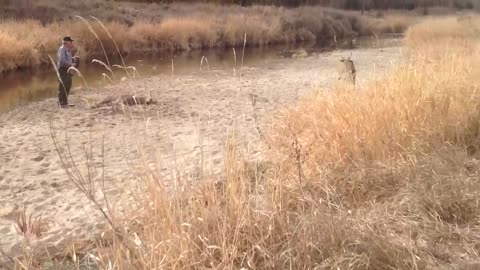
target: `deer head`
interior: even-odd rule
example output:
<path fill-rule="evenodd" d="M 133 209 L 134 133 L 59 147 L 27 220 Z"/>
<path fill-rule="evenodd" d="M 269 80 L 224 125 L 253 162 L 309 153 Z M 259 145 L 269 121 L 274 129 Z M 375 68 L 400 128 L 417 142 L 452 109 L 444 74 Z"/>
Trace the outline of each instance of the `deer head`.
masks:
<path fill-rule="evenodd" d="M 341 58 L 340 62 L 344 63 L 347 62 L 351 62 L 351 60 L 352 52 L 351 52 L 349 57 L 348 58 L 344 58 L 342 55 Z"/>

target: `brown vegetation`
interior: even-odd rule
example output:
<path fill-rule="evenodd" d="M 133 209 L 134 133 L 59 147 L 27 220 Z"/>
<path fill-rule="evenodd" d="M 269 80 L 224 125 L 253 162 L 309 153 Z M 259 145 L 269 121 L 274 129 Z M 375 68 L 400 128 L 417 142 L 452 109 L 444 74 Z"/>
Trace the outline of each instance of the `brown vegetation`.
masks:
<path fill-rule="evenodd" d="M 356 35 L 361 35 L 401 32 L 412 22 L 404 17 L 397 16 L 382 18 L 364 18 L 352 13 L 316 7 L 289 9 L 273 7 L 251 7 L 199 5 L 173 5 L 169 6 L 153 5 L 139 5 L 145 13 L 128 21 L 115 19 L 105 24 L 123 54 L 143 52 L 150 53 L 171 53 L 177 51 L 204 48 L 233 47 L 242 45 L 245 33 L 247 37 L 247 46 L 256 46 L 307 41 L 317 41 L 321 43 L 331 43 L 335 37 L 339 40 L 345 37 L 351 38 Z M 70 33 L 76 41 L 82 59 L 86 60 L 102 55 L 99 39 L 103 44 L 109 57 L 117 55 L 117 51 L 110 37 L 98 23 L 87 16 L 91 25 L 87 27 L 85 22 L 75 17 L 66 20 L 44 24 L 36 20 L 6 21 L 0 22 L 0 72 L 21 68 L 31 67 L 49 62 L 48 55 L 54 56 L 63 36 Z M 85 7 L 79 7 L 77 14 L 81 15 L 87 12 Z M 115 13 L 123 14 L 121 6 L 113 9 Z M 91 33 L 90 27 L 97 33 L 98 39 Z M 126 18 L 130 15 L 131 10 L 124 14 Z M 98 15 L 94 8 L 91 14 Z M 62 10 L 66 14 L 76 14 Z M 99 18 L 105 18 L 106 14 L 102 14 Z"/>
<path fill-rule="evenodd" d="M 117 269 L 207 268 L 286 269 L 477 269 L 479 259 L 480 237 L 478 196 L 479 192 L 480 100 L 478 89 L 480 82 L 480 31 L 477 17 L 457 19 L 453 18 L 422 23 L 407 32 L 406 43 L 409 49 L 406 63 L 400 64 L 389 77 L 354 92 L 341 88 L 319 92 L 280 112 L 265 133 L 266 143 L 271 147 L 267 153 L 268 161 L 254 164 L 245 161 L 241 146 L 234 140 L 227 143 L 224 174 L 219 182 L 187 183 L 180 179 L 175 193 L 171 194 L 163 184 L 160 176 L 145 167 L 142 192 L 125 220 L 112 222 L 114 236 L 98 242 L 95 259 L 104 269 L 113 264 Z M 471 31 L 459 34 L 460 30 L 472 27 Z"/>
<path fill-rule="evenodd" d="M 219 184 L 185 185 L 181 192 L 171 195 L 159 184 L 158 176 L 145 177 L 145 201 L 126 224 L 133 231 L 128 235 L 138 246 L 137 258 L 124 259 L 131 250 L 115 241 L 111 247 L 104 247 L 99 256 L 102 263 L 114 262 L 120 269 L 141 268 L 199 268 L 203 267 L 277 269 L 291 268 L 352 269 L 410 269 L 449 268 L 466 269 L 477 262 L 480 245 L 478 219 L 480 213 L 477 201 L 480 185 L 478 178 L 480 167 L 478 157 L 480 117 L 478 89 L 479 79 L 480 36 L 477 22 L 472 31 L 453 38 L 450 34 L 471 26 L 467 20 L 446 19 L 422 24 L 407 32 L 410 61 L 397 67 L 390 77 L 357 92 L 349 92 L 342 89 L 320 92 L 283 111 L 267 134 L 267 141 L 271 148 L 268 164 L 252 164 L 243 161 L 241 150 L 231 141 L 227 146 L 224 181 Z M 429 40 L 435 38 L 433 50 Z"/>
<path fill-rule="evenodd" d="M 313 5 L 319 5 L 344 9 L 361 9 L 362 7 L 368 9 L 387 9 L 391 8 L 402 9 L 413 9 L 422 7 L 439 6 L 462 8 L 473 8 L 478 3 L 473 0 L 425 0 L 421 1 L 409 0 L 203 0 L 202 2 L 206 3 L 229 4 L 238 4 L 243 6 L 250 5 L 279 5 L 290 6 Z M 170 3 L 174 1 L 170 0 L 128 0 L 131 2 L 166 3 Z M 199 2 L 195 0 L 180 0 L 183 2 Z"/>
<path fill-rule="evenodd" d="M 168 0 L 117 0 L 113 1 L 99 0 L 87 0 L 66 2 L 61 0 L 0 0 L 0 18 L 11 19 L 26 18 L 39 20 L 43 22 L 50 22 L 61 19 L 70 19 L 75 15 L 100 17 L 104 20 L 114 20 L 126 23 L 131 23 L 140 18 L 156 21 L 172 15 L 185 15 L 197 10 L 205 10 L 205 4 L 217 4 L 228 5 L 236 4 L 244 6 L 259 5 L 274 5 L 292 7 L 296 7 L 304 5 L 318 5 L 326 7 L 341 9 L 359 10 L 363 7 L 367 10 L 383 10 L 394 9 L 413 10 L 413 13 L 423 14 L 428 7 L 427 13 L 433 7 L 439 7 L 451 9 L 459 9 L 480 8 L 480 2 L 473 0 L 424 0 L 420 1 L 412 0 L 292 0 L 182 0 L 178 1 Z M 188 3 L 189 8 L 180 7 L 177 3 Z M 222 5 L 217 5 L 218 9 Z"/>

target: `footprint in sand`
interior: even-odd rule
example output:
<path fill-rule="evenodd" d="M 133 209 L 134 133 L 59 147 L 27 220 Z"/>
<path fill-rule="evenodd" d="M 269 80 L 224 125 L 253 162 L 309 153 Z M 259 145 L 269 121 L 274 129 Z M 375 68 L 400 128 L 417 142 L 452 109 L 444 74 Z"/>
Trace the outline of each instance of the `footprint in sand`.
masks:
<path fill-rule="evenodd" d="M 35 189 L 35 185 L 33 184 L 27 184 L 23 186 L 21 190 L 21 192 L 33 190 Z"/>
<path fill-rule="evenodd" d="M 39 204 L 43 202 L 44 202 L 44 198 L 41 198 L 37 197 L 30 201 L 30 204 L 35 205 L 35 204 Z"/>
<path fill-rule="evenodd" d="M 9 220 L 13 220 L 15 219 L 16 211 L 18 210 L 18 206 L 16 205 L 11 205 L 13 206 L 1 207 L 0 210 L 0 218 L 6 219 Z"/>
<path fill-rule="evenodd" d="M 62 186 L 58 183 L 56 182 L 54 182 L 49 185 L 54 188 L 58 188 Z"/>
<path fill-rule="evenodd" d="M 33 212 L 38 213 L 42 212 L 44 209 L 45 211 L 45 209 L 44 205 L 37 205 L 39 206 L 35 206 L 33 209 Z"/>
<path fill-rule="evenodd" d="M 75 229 L 72 231 L 73 234 L 78 235 L 82 234 L 83 230 L 84 229 L 80 227 Z"/>
<path fill-rule="evenodd" d="M 175 132 L 173 136 L 177 137 L 178 136 L 182 135 L 184 133 L 182 132 Z"/>
<path fill-rule="evenodd" d="M 10 231 L 9 227 L 5 227 L 2 229 L 0 229 L 0 235 L 5 235 L 10 232 Z"/>
<path fill-rule="evenodd" d="M 96 230 L 96 229 L 95 225 L 91 224 L 87 226 L 86 229 L 87 231 L 92 232 Z"/>
<path fill-rule="evenodd" d="M 34 158 L 32 158 L 32 161 L 38 162 L 42 161 L 45 157 L 44 155 L 40 155 Z"/>

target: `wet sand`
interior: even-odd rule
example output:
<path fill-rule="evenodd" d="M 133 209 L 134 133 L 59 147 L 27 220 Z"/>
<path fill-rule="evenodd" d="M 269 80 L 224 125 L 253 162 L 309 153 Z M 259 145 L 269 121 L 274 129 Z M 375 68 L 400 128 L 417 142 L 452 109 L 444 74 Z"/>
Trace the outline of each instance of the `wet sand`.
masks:
<path fill-rule="evenodd" d="M 180 76 L 165 75 L 128 81 L 118 84 L 95 89 L 78 88 L 73 90 L 69 100 L 77 106 L 67 109 L 56 108 L 56 100 L 51 98 L 14 109 L 0 116 L 0 247 L 13 256 L 19 251 L 19 239 L 13 225 L 15 209 L 27 204 L 29 212 L 50 220 L 50 229 L 41 239 L 40 244 L 59 244 L 71 237 L 87 237 L 97 232 L 104 221 L 100 215 L 69 179 L 57 151 L 73 159 L 84 177 L 88 176 L 85 164 L 88 159 L 91 168 L 89 177 L 101 179 L 103 167 L 107 192 L 112 203 L 118 203 L 120 194 L 128 193 L 145 169 L 150 166 L 155 173 L 162 174 L 167 185 L 172 186 L 172 180 L 178 172 L 192 180 L 199 180 L 203 174 L 221 173 L 223 149 L 226 136 L 234 133 L 248 148 L 252 158 L 261 159 L 261 145 L 254 118 L 251 96 L 256 95 L 255 109 L 260 121 L 260 126 L 265 125 L 264 117 L 284 105 L 293 103 L 300 97 L 331 85 L 337 81 L 336 67 L 341 56 L 349 56 L 351 51 L 337 51 L 292 59 L 272 59 L 252 65 L 245 63 L 241 73 L 238 66 L 234 77 L 233 67 L 209 71 L 208 68 Z M 355 50 L 352 57 L 357 67 L 357 88 L 361 89 L 369 81 L 381 78 L 401 56 L 401 47 Z M 116 112 L 109 106 L 91 109 L 90 105 L 108 96 L 119 96 L 125 94 L 150 95 L 159 103 L 141 107 L 118 107 Z M 59 148 L 54 147 L 53 136 L 58 142 Z M 71 164 L 66 164 L 70 171 L 75 171 Z"/>

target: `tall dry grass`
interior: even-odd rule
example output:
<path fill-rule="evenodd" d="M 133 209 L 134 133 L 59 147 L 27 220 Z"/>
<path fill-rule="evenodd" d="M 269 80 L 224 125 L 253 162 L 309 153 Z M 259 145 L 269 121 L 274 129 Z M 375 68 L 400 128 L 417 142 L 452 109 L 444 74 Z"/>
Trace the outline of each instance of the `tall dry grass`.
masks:
<path fill-rule="evenodd" d="M 477 25 L 466 32 L 462 32 L 471 22 L 449 18 L 419 24 L 408 31 L 406 37 L 409 59 L 406 64 L 396 67 L 388 78 L 369 85 L 367 89 L 353 93 L 342 89 L 331 91 L 321 91 L 282 112 L 279 120 L 275 122 L 271 139 L 277 150 L 281 150 L 280 160 L 285 170 L 289 171 L 301 165 L 305 179 L 314 179 L 327 172 L 335 173 L 338 169 L 343 173 L 359 166 L 382 164 L 387 167 L 398 162 L 415 163 L 418 158 L 434 158 L 445 151 L 458 151 L 464 154 L 476 154 L 479 146 L 480 110 L 479 102 L 480 68 L 477 64 L 480 56 L 480 33 Z M 345 202 L 364 203 L 363 199 L 357 200 L 356 196 L 379 195 L 372 191 L 382 187 L 382 180 L 388 181 L 384 184 L 406 185 L 405 181 L 393 182 L 391 178 L 369 180 L 363 184 L 359 177 L 355 182 L 347 181 L 352 176 L 344 175 L 348 179 L 338 179 L 338 185 L 345 191 L 344 198 Z M 302 157 L 296 158 L 296 152 L 291 150 L 292 138 L 297 138 Z M 300 158 L 301 164 L 295 163 Z M 384 190 L 391 192 L 390 188 Z"/>
<path fill-rule="evenodd" d="M 428 21 L 407 31 L 406 43 L 409 50 L 406 61 L 395 68 L 389 76 L 355 92 L 341 88 L 320 92 L 282 110 L 264 133 L 270 148 L 264 163 L 248 163 L 240 145 L 234 138 L 225 145 L 224 173 L 219 181 L 188 182 L 177 178 L 177 189 L 173 193 L 164 185 L 162 177 L 145 167 L 141 189 L 135 204 L 127 205 L 127 214 L 123 221 L 116 219 L 113 226 L 115 234 L 97 241 L 93 256 L 100 267 L 120 269 L 203 269 L 207 268 L 228 269 L 474 269 L 479 266 L 480 237 L 478 196 L 480 192 L 479 172 L 480 74 L 480 37 L 475 30 L 458 37 L 456 30 L 465 28 L 467 21 L 448 19 Z M 434 50 L 430 41 L 435 38 Z"/>
<path fill-rule="evenodd" d="M 480 235 L 478 198 L 480 191 L 479 173 L 480 85 L 480 36 L 476 30 L 458 36 L 458 30 L 468 27 L 469 22 L 449 18 L 422 23 L 407 32 L 406 43 L 409 50 L 406 61 L 395 68 L 389 76 L 355 92 L 341 88 L 317 93 L 279 112 L 264 134 L 270 148 L 263 163 L 248 163 L 240 143 L 233 139 L 225 145 L 224 171 L 220 181 L 205 181 L 193 183 L 177 177 L 175 193 L 164 186 L 162 177 L 147 167 L 143 173 L 139 195 L 133 204 L 125 205 L 128 213 L 122 220 L 118 214 L 111 220 L 114 233 L 107 233 L 96 242 L 89 255 L 102 269 L 208 269 L 232 269 L 476 269 L 480 264 Z"/>
<path fill-rule="evenodd" d="M 130 24 L 112 21 L 105 24 L 117 44 L 122 54 L 137 53 L 159 53 L 164 54 L 193 49 L 243 46 L 244 35 L 247 34 L 248 46 L 257 46 L 308 41 L 318 41 L 323 44 L 330 43 L 335 39 L 350 38 L 355 35 L 380 34 L 384 32 L 403 32 L 409 23 L 407 20 L 402 21 L 404 27 L 378 27 L 380 21 L 388 22 L 389 18 L 377 19 L 375 23 L 370 22 L 371 18 L 364 18 L 352 13 L 316 7 L 289 9 L 274 7 L 252 7 L 244 8 L 233 6 L 229 7 L 196 4 L 191 6 L 175 5 L 165 11 L 159 11 L 162 17 L 156 20 L 139 17 Z M 71 19 L 43 24 L 35 20 L 8 20 L 0 22 L 0 73 L 19 68 L 27 68 L 49 63 L 48 55 L 54 55 L 60 45 L 62 36 L 69 34 L 76 40 L 82 59 L 89 60 L 103 55 L 101 44 L 81 19 Z M 104 46 L 109 57 L 118 57 L 116 49 L 110 37 L 97 22 L 91 19 L 91 26 Z M 141 11 L 150 12 L 145 5 Z"/>
<path fill-rule="evenodd" d="M 444 45 L 441 43 L 448 40 L 448 45 L 459 45 L 461 49 L 473 49 L 469 46 L 474 46 L 478 45 L 474 42 L 478 39 L 480 32 L 479 20 L 478 16 L 472 15 L 464 15 L 462 16 L 445 18 L 441 19 L 436 19 L 429 24 L 425 23 L 417 25 L 415 28 L 409 30 L 406 36 L 407 45 L 412 49 L 417 47 L 424 48 L 430 45 L 433 47 Z M 452 50 L 451 46 L 445 47 L 444 50 Z M 440 52 L 437 50 L 436 54 Z M 433 28 L 432 25 L 436 25 Z"/>

